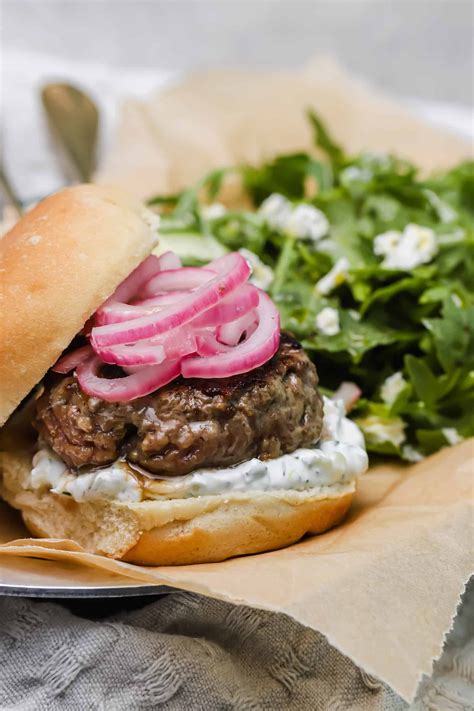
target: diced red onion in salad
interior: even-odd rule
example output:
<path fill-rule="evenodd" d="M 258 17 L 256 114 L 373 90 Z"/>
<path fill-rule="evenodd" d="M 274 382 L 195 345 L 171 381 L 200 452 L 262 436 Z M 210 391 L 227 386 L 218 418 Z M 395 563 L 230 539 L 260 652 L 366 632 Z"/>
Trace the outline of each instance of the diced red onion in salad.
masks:
<path fill-rule="evenodd" d="M 147 395 L 177 377 L 222 378 L 243 373 L 263 365 L 277 351 L 280 336 L 279 315 L 275 305 L 265 293 L 248 283 L 250 269 L 245 259 L 238 253 L 229 253 L 202 268 L 182 267 L 179 258 L 170 251 L 158 258 L 151 256 L 139 265 L 95 313 L 92 330 L 88 334 L 89 344 L 63 356 L 52 369 L 64 374 L 74 369 L 81 388 L 89 395 L 110 401 L 126 401 Z M 119 365 L 127 375 L 111 379 L 100 373 L 105 365 Z"/>
<path fill-rule="evenodd" d="M 339 386 L 332 396 L 332 400 L 342 400 L 347 414 L 350 411 L 362 394 L 362 392 L 358 386 L 354 383 L 349 381 L 343 381 Z"/>

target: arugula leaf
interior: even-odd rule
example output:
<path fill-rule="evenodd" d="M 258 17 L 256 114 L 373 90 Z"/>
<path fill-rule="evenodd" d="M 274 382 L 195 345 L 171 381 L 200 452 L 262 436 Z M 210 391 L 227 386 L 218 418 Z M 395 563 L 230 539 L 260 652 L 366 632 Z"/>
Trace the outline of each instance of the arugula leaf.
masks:
<path fill-rule="evenodd" d="M 243 166 L 242 173 L 245 187 L 253 197 L 256 204 L 260 204 L 270 193 L 280 193 L 292 199 L 299 199 L 304 194 L 304 184 L 311 162 L 305 153 L 296 153 L 283 156 L 278 156 L 273 160 L 260 168 L 256 168 L 252 166 Z"/>
<path fill-rule="evenodd" d="M 175 206 L 173 215 L 176 217 L 187 217 L 191 215 L 198 219 L 199 217 L 199 202 L 201 194 L 204 191 L 208 199 L 213 200 L 219 192 L 225 176 L 232 170 L 228 168 L 224 168 L 214 170 L 207 174 L 193 186 L 190 189 L 183 191 L 176 196 L 171 196 L 175 202 Z M 170 198 L 155 196 L 148 201 L 148 205 L 156 205 L 162 202 L 167 202 Z"/>
<path fill-rule="evenodd" d="M 317 182 L 320 191 L 325 191 L 331 189 L 334 184 L 334 174 L 331 165 L 322 162 L 315 159 L 309 158 L 306 170 L 306 175 L 309 177 L 313 177 Z"/>
<path fill-rule="evenodd" d="M 243 247 L 255 253 L 274 273 L 269 291 L 280 311 L 282 327 L 295 333 L 317 365 L 322 389 L 329 394 L 343 380 L 356 382 L 364 393 L 353 411 L 364 430 L 369 452 L 406 458 L 405 447 L 428 454 L 448 444 L 444 430 L 454 429 L 463 437 L 474 435 L 474 202 L 474 161 L 467 161 L 433 177 L 419 179 L 416 166 L 395 156 L 364 153 L 350 157 L 336 141 L 318 115 L 312 110 L 307 113 L 316 145 L 326 156 L 320 160 L 305 151 L 277 156 L 259 166 L 244 165 L 212 171 L 191 187 L 174 195 L 156 196 L 148 203 L 161 214 L 161 247 L 174 244 L 182 254 L 186 264 L 203 263 L 224 251 Z M 402 232 L 409 223 L 432 229 L 439 249 L 430 262 L 409 271 L 386 270 L 374 252 L 374 240 L 379 234 L 392 230 Z M 270 228 L 257 206 L 272 193 L 282 194 L 293 206 L 303 204 L 323 211 L 329 223 L 329 233 L 319 240 L 290 238 L 285 230 Z M 238 175 L 256 210 L 229 211 L 211 220 L 205 216 L 200 201 L 218 199 L 225 178 L 231 171 Z M 343 256 L 349 261 L 348 271 L 329 293 L 321 297 L 314 286 Z M 316 316 L 327 305 L 338 310 L 341 331 L 330 337 L 316 329 Z M 397 371 L 407 383 L 391 403 L 382 402 L 383 382 Z M 385 427 L 389 441 L 381 439 Z"/>
<path fill-rule="evenodd" d="M 156 206 L 166 205 L 174 207 L 178 201 L 181 193 L 177 193 L 170 195 L 158 195 L 151 198 L 146 201 L 146 204 L 151 207 Z"/>
<path fill-rule="evenodd" d="M 435 351 L 440 364 L 446 373 L 457 367 L 474 369 L 474 306 L 465 309 L 459 308 L 450 297 L 443 303 L 442 318 L 424 319 L 423 323 L 430 332 L 433 339 Z"/>
<path fill-rule="evenodd" d="M 443 303 L 448 299 L 452 299 L 457 297 L 459 301 L 458 306 L 469 305 L 474 299 L 474 295 L 466 289 L 460 280 L 446 280 L 441 283 L 437 283 L 432 286 L 426 284 L 428 287 L 422 294 L 419 299 L 419 304 L 430 304 Z"/>
<path fill-rule="evenodd" d="M 334 166 L 339 166 L 345 162 L 345 156 L 342 149 L 332 138 L 328 132 L 322 120 L 316 114 L 313 110 L 309 109 L 306 113 L 314 131 L 314 139 L 315 145 L 321 148 L 327 155 Z"/>
<path fill-rule="evenodd" d="M 424 360 L 409 354 L 405 356 L 405 366 L 414 388 L 420 400 L 423 401 L 428 408 L 433 408 L 440 394 L 438 380 Z"/>
<path fill-rule="evenodd" d="M 317 333 L 306 339 L 303 344 L 307 348 L 318 351 L 337 352 L 347 352 L 352 358 L 355 364 L 359 364 L 366 353 L 374 348 L 402 341 L 411 341 L 417 338 L 413 333 L 389 328 L 383 322 L 376 320 L 356 320 L 348 311 L 340 311 L 340 332 L 332 337 Z"/>
<path fill-rule="evenodd" d="M 391 225 L 398 216 L 402 208 L 401 202 L 388 194 L 378 193 L 373 194 L 369 194 L 363 205 L 362 214 L 370 215 L 376 218 L 381 223 L 380 228 L 382 232 L 384 222 Z"/>
<path fill-rule="evenodd" d="M 361 314 L 363 315 L 377 302 L 385 303 L 395 296 L 402 292 L 421 291 L 426 284 L 426 279 L 414 276 L 403 278 L 388 285 L 374 290 L 364 301 L 361 306 L 360 309 Z"/>
<path fill-rule="evenodd" d="M 443 447 L 447 447 L 449 443 L 442 431 L 442 430 L 419 429 L 414 433 L 423 453 L 428 456 Z"/>

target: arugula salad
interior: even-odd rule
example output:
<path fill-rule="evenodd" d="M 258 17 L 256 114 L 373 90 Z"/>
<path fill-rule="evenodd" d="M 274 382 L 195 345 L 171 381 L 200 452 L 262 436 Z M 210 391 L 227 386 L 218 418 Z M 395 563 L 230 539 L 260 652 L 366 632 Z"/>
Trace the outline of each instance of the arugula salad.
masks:
<path fill-rule="evenodd" d="M 257 168 L 246 165 L 214 171 L 179 195 L 153 197 L 149 203 L 161 212 L 161 250 L 173 249 L 189 264 L 202 264 L 229 250 L 239 249 L 252 266 L 254 283 L 268 292 L 280 310 L 283 328 L 295 334 L 317 365 L 322 392 L 329 395 L 342 386 L 353 396 L 351 415 L 364 432 L 368 451 L 414 461 L 474 434 L 474 161 L 462 163 L 448 172 L 426 179 L 418 177 L 416 166 L 392 156 L 366 153 L 350 157 L 334 140 L 316 114 L 309 114 L 316 145 L 326 158 L 322 161 L 307 153 L 281 155 Z M 228 210 L 219 201 L 219 192 L 230 174 L 237 175 L 254 209 Z"/>

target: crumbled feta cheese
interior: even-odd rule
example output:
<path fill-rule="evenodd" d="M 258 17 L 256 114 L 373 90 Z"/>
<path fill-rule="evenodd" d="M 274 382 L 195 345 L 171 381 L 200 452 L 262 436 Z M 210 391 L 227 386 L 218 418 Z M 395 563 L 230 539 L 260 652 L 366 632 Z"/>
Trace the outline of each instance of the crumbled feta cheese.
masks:
<path fill-rule="evenodd" d="M 384 381 L 380 389 L 381 397 L 383 401 L 389 405 L 393 405 L 399 394 L 403 391 L 407 384 L 407 382 L 404 378 L 401 372 L 395 372 Z"/>
<path fill-rule="evenodd" d="M 421 461 L 425 458 L 420 452 L 410 445 L 405 445 L 402 449 L 402 457 L 407 461 L 414 463 Z"/>
<path fill-rule="evenodd" d="M 283 231 L 286 229 L 286 225 L 292 211 L 292 204 L 282 194 L 274 193 L 267 198 L 261 204 L 258 211 L 268 225 L 272 228 L 278 231 Z"/>
<path fill-rule="evenodd" d="M 329 223 L 326 217 L 322 211 L 310 205 L 302 204 L 293 207 L 292 203 L 283 196 L 275 192 L 265 200 L 261 204 L 258 212 L 269 226 L 276 231 L 288 233 L 299 239 L 310 239 L 316 242 L 326 235 L 329 229 Z"/>
<path fill-rule="evenodd" d="M 412 260 L 415 266 L 431 261 L 438 251 L 438 246 L 436 240 L 436 236 L 433 230 L 429 228 L 420 226 L 412 223 L 405 227 L 399 249 L 401 256 L 406 251 L 412 250 L 413 254 Z"/>
<path fill-rule="evenodd" d="M 382 266 L 388 269 L 397 269 L 410 270 L 422 264 L 430 262 L 437 252 L 438 248 L 435 233 L 429 228 L 410 223 L 405 228 L 402 233 L 392 230 L 377 236 L 374 241 L 374 253 L 379 256 L 384 256 Z"/>
<path fill-rule="evenodd" d="M 455 428 L 442 428 L 442 432 L 447 442 L 452 446 L 456 445 L 463 441 L 463 438 Z"/>
<path fill-rule="evenodd" d="M 340 330 L 339 314 L 337 310 L 331 307 L 325 307 L 316 315 L 315 324 L 318 331 L 327 336 L 332 336 L 338 334 Z"/>
<path fill-rule="evenodd" d="M 401 238 L 402 234 L 401 232 L 394 230 L 390 230 L 380 234 L 375 237 L 373 250 L 375 255 L 385 257 L 392 253 L 397 248 Z"/>
<path fill-rule="evenodd" d="M 211 203 L 213 204 L 203 206 L 201 210 L 203 217 L 208 220 L 213 220 L 218 219 L 226 214 L 227 210 L 225 206 L 218 202 Z"/>
<path fill-rule="evenodd" d="M 361 320 L 361 316 L 359 312 L 353 309 L 350 309 L 348 312 L 352 319 L 356 321 L 360 321 Z"/>
<path fill-rule="evenodd" d="M 375 444 L 390 443 L 398 447 L 404 442 L 406 438 L 404 430 L 406 425 L 401 418 L 396 417 L 392 418 L 386 417 L 381 417 L 372 415 L 365 418 L 361 418 L 355 421 L 362 430 L 367 439 Z"/>
<path fill-rule="evenodd" d="M 338 259 L 330 271 L 316 283 L 315 288 L 316 292 L 322 295 L 326 295 L 346 281 L 348 275 L 349 265 L 349 260 L 345 257 Z"/>
<path fill-rule="evenodd" d="M 326 217 L 322 211 L 310 205 L 304 204 L 300 204 L 293 209 L 286 223 L 285 227 L 287 232 L 300 239 L 310 239 L 316 242 L 326 235 L 329 229 L 329 223 Z"/>
<path fill-rule="evenodd" d="M 372 179 L 372 172 L 366 168 L 362 168 L 358 166 L 352 165 L 342 170 L 339 177 L 341 184 L 347 187 L 354 183 L 354 182 L 367 183 Z"/>
<path fill-rule="evenodd" d="M 264 263 L 255 253 L 245 248 L 240 248 L 239 252 L 245 259 L 248 263 L 252 271 L 249 281 L 262 290 L 267 290 L 270 286 L 273 280 L 274 276 L 272 268 Z"/>
<path fill-rule="evenodd" d="M 461 308 L 463 304 L 462 300 L 461 299 L 458 294 L 454 293 L 452 294 L 451 295 L 451 299 L 454 304 L 457 308 Z"/>

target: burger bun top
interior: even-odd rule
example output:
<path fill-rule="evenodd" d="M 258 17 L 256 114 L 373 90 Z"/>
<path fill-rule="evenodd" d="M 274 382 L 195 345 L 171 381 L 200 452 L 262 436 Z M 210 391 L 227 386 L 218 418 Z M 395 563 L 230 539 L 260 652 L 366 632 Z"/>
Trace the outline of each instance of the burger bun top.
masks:
<path fill-rule="evenodd" d="M 12 412 L 39 381 L 81 330 L 88 319 L 140 262 L 149 255 L 156 243 L 158 218 L 134 197 L 113 188 L 85 184 L 64 189 L 46 198 L 24 216 L 0 241 L 0 310 L 1 316 L 0 339 L 0 426 L 4 423 Z"/>

